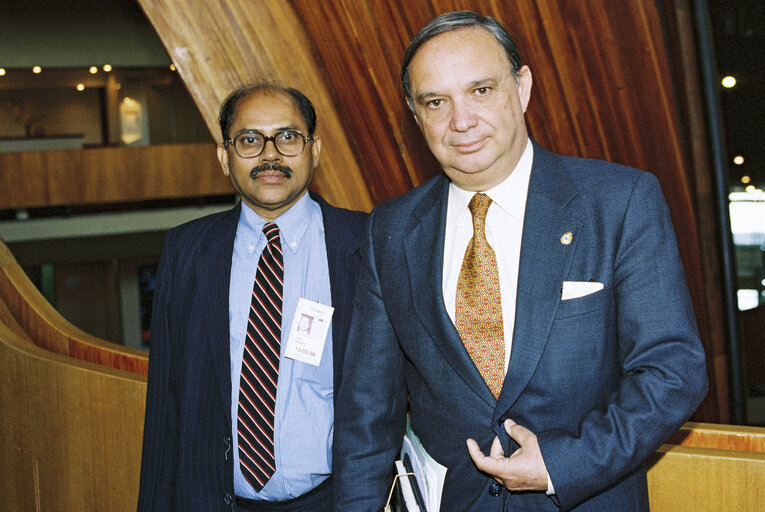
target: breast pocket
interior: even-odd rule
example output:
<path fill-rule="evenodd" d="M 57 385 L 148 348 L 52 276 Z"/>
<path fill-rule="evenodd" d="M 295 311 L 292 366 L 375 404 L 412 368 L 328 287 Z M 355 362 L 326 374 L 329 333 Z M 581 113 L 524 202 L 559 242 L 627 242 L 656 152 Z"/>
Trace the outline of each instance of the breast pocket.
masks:
<path fill-rule="evenodd" d="M 608 298 L 610 294 L 610 288 L 604 287 L 603 289 L 585 296 L 566 300 L 561 300 L 558 307 L 555 318 L 560 319 L 574 317 L 587 314 L 607 307 Z"/>

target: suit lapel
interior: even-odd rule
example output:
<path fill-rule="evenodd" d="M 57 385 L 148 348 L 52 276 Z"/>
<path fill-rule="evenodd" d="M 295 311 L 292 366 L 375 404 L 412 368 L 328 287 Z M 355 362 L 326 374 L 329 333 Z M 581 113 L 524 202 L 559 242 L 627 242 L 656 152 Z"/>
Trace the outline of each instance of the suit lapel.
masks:
<path fill-rule="evenodd" d="M 525 214 L 521 248 L 515 321 L 511 356 L 506 379 L 495 410 L 495 421 L 499 419 L 515 402 L 532 377 L 544 349 L 560 299 L 561 284 L 569 269 L 583 222 L 574 215 L 575 209 L 568 205 L 577 193 L 576 187 L 562 168 L 557 156 L 534 144 L 534 157 Z M 567 231 L 573 234 L 571 242 L 567 245 L 560 240 Z"/>
<path fill-rule="evenodd" d="M 411 282 L 414 308 L 417 315 L 434 344 L 454 370 L 476 394 L 493 407 L 496 401 L 465 348 L 444 306 L 442 284 L 444 249 L 444 240 L 449 180 L 441 175 L 425 193 L 412 212 L 412 229 L 405 239 L 406 266 Z"/>
<path fill-rule="evenodd" d="M 220 217 L 210 228 L 196 264 L 197 291 L 204 306 L 205 318 L 195 320 L 200 329 L 200 337 L 208 343 L 223 403 L 229 403 L 231 399 L 229 313 L 229 289 L 233 248 L 241 205 L 239 205 Z"/>

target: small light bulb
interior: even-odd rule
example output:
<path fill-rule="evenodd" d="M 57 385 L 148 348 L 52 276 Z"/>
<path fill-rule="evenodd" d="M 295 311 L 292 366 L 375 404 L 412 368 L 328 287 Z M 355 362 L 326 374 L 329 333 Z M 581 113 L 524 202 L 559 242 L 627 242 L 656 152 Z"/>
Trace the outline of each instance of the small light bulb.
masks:
<path fill-rule="evenodd" d="M 79 82 L 76 86 L 76 90 L 79 91 L 83 91 L 85 88 L 84 84 L 80 83 Z"/>
<path fill-rule="evenodd" d="M 747 184 L 751 182 L 751 177 L 748 175 L 744 175 L 743 177 L 742 175 L 741 181 L 743 184 Z"/>
<path fill-rule="evenodd" d="M 745 161 L 743 156 L 739 155 L 736 155 L 733 159 L 733 163 L 737 165 L 742 165 L 744 162 Z"/>
<path fill-rule="evenodd" d="M 96 66 L 92 66 L 89 68 L 89 72 L 92 74 L 96 74 L 98 72 L 98 68 Z"/>
<path fill-rule="evenodd" d="M 731 88 L 735 86 L 736 85 L 736 81 L 735 77 L 729 75 L 723 78 L 721 84 L 722 82 L 723 87 L 727 88 Z"/>
<path fill-rule="evenodd" d="M 174 64 L 171 64 L 169 67 L 170 70 L 172 71 L 176 71 L 176 68 Z"/>
<path fill-rule="evenodd" d="M 34 66 L 32 69 L 33 73 L 37 74 L 41 73 L 42 69 L 40 66 Z"/>
<path fill-rule="evenodd" d="M 2 76 L 6 75 L 6 69 L 4 68 L 0 68 L 0 76 Z"/>
<path fill-rule="evenodd" d="M 105 64 L 102 69 L 103 69 L 104 72 L 110 72 L 112 70 L 112 66 L 109 64 Z"/>

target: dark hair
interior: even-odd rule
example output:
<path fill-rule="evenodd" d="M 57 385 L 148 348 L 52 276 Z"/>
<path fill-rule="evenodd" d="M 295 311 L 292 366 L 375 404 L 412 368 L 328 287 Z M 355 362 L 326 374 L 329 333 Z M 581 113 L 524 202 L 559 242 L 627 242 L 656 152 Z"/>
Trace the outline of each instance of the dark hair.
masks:
<path fill-rule="evenodd" d="M 273 81 L 261 81 L 243 85 L 231 92 L 221 105 L 219 113 L 219 122 L 225 147 L 229 138 L 229 129 L 236 115 L 236 109 L 239 102 L 252 94 L 264 91 L 268 91 L 287 94 L 293 99 L 307 127 L 308 131 L 307 136 L 312 136 L 315 130 L 317 118 L 314 107 L 309 99 L 301 92 L 294 88 L 287 88 Z"/>
<path fill-rule="evenodd" d="M 489 31 L 505 51 L 510 62 L 513 76 L 518 79 L 517 71 L 523 66 L 519 49 L 505 28 L 494 18 L 487 16 L 483 16 L 471 11 L 455 11 L 440 15 L 432 19 L 413 37 L 404 54 L 401 67 L 401 80 L 408 104 L 412 101 L 409 77 L 409 64 L 416 53 L 427 41 L 436 36 L 449 31 L 465 28 L 480 28 Z"/>

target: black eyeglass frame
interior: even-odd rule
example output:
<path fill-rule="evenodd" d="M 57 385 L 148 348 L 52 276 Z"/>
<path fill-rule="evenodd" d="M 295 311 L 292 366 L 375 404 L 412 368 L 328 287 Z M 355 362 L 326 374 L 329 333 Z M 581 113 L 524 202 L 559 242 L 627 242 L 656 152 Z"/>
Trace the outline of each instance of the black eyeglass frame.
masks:
<path fill-rule="evenodd" d="M 273 142 L 274 147 L 279 154 L 286 157 L 296 157 L 302 154 L 308 142 L 313 142 L 313 135 L 307 136 L 298 130 L 294 129 L 287 129 L 283 130 L 279 130 L 271 136 L 267 136 L 261 132 L 254 130 L 243 130 L 234 135 L 234 137 L 223 141 L 223 145 L 227 150 L 231 144 L 239 157 L 244 159 L 255 158 L 261 155 L 265 150 L 266 146 L 269 141 Z M 238 150 L 234 140 L 244 134 L 256 134 L 263 137 L 263 145 L 261 149 L 257 154 L 249 156 L 243 156 Z M 303 140 L 303 147 L 297 154 L 291 155 L 283 153 L 276 142 L 276 138 L 285 133 L 288 133 L 300 136 Z"/>

